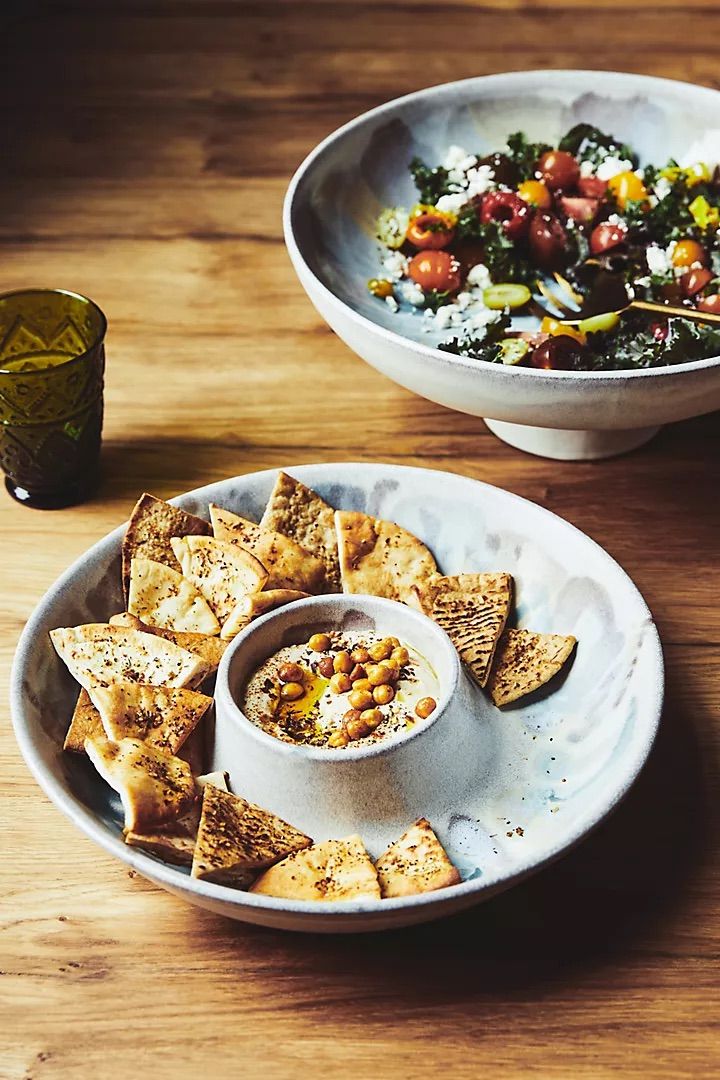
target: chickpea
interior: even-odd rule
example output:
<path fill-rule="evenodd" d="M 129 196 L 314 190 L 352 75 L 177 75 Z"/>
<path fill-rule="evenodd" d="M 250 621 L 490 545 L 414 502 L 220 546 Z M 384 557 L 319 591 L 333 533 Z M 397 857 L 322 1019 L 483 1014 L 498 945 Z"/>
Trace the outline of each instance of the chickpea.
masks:
<path fill-rule="evenodd" d="M 325 652 L 329 650 L 331 646 L 331 640 L 328 634 L 320 633 L 316 633 L 311 636 L 308 642 L 308 646 L 312 651 L 321 652 Z"/>
<path fill-rule="evenodd" d="M 395 695 L 395 690 L 391 685 L 385 684 L 383 685 L 377 686 L 373 689 L 372 696 L 373 701 L 378 705 L 385 705 L 392 701 Z"/>
<path fill-rule="evenodd" d="M 281 682 L 288 684 L 291 683 L 302 683 L 305 677 L 305 673 L 302 667 L 296 663 L 283 663 L 278 670 L 278 676 Z"/>
<path fill-rule="evenodd" d="M 363 710 L 369 708 L 373 703 L 375 693 L 364 690 L 353 689 L 349 696 L 349 701 L 354 709 Z"/>
<path fill-rule="evenodd" d="M 356 646 L 351 653 L 351 657 L 356 664 L 366 664 L 370 659 L 370 655 L 366 647 L 362 646 Z"/>
<path fill-rule="evenodd" d="M 340 673 L 349 674 L 352 670 L 354 665 L 349 653 L 343 650 L 335 654 L 333 659 L 334 671 Z"/>
<path fill-rule="evenodd" d="M 329 680 L 335 672 L 333 658 L 329 656 L 327 657 L 323 657 L 319 662 L 317 668 L 318 673 Z"/>
<path fill-rule="evenodd" d="M 390 675 L 390 682 L 397 682 L 400 677 L 400 667 L 397 662 L 391 659 L 381 661 L 379 666 L 389 671 Z"/>
<path fill-rule="evenodd" d="M 398 638 L 394 636 L 388 636 L 384 640 L 390 644 L 393 649 L 400 646 L 400 642 Z"/>
<path fill-rule="evenodd" d="M 437 704 L 434 698 L 430 697 L 423 697 L 415 705 L 415 714 L 422 719 L 429 717 L 436 708 Z"/>
<path fill-rule="evenodd" d="M 361 679 L 366 679 L 366 672 L 365 667 L 359 664 L 355 664 L 350 674 L 351 681 L 354 683 Z"/>
<path fill-rule="evenodd" d="M 377 662 L 386 659 L 391 655 L 392 647 L 387 640 L 383 640 L 372 645 L 368 650 L 371 659 Z"/>
<path fill-rule="evenodd" d="M 346 693 L 351 690 L 352 684 L 347 674 L 341 672 L 337 672 L 331 677 L 329 685 L 332 692 L 338 694 Z"/>
<path fill-rule="evenodd" d="M 372 685 L 367 677 L 356 680 L 353 683 L 353 690 L 364 691 L 372 693 L 373 686 Z"/>
<path fill-rule="evenodd" d="M 381 664 L 369 666 L 367 672 L 367 677 L 372 687 L 380 685 L 386 684 L 392 681 L 393 673 L 391 669 Z"/>
<path fill-rule="evenodd" d="M 401 667 L 408 663 L 410 658 L 408 649 L 402 646 L 399 646 L 394 648 L 391 655 L 391 659 L 395 660 Z"/>
<path fill-rule="evenodd" d="M 383 719 L 383 715 L 378 708 L 374 708 L 366 710 L 361 713 L 360 719 L 370 731 L 376 730 L 379 726 Z"/>
<path fill-rule="evenodd" d="M 294 701 L 299 699 L 305 694 L 305 688 L 300 682 L 290 681 L 283 684 L 280 688 L 280 698 L 285 701 Z"/>
<path fill-rule="evenodd" d="M 356 709 L 350 709 L 344 713 L 343 718 L 343 724 L 346 725 L 349 721 L 360 718 L 360 711 Z"/>
<path fill-rule="evenodd" d="M 327 741 L 327 745 L 330 747 L 337 748 L 347 746 L 350 740 L 348 735 L 344 729 L 338 729 L 330 735 Z"/>
<path fill-rule="evenodd" d="M 358 740 L 370 733 L 371 729 L 360 716 L 360 717 L 347 722 L 346 731 L 350 740 Z"/>

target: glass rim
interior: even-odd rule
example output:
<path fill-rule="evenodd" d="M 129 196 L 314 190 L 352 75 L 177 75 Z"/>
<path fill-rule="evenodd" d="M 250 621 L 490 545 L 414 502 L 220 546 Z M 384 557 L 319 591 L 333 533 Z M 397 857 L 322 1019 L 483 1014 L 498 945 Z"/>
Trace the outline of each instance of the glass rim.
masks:
<path fill-rule="evenodd" d="M 73 365 L 85 359 L 104 340 L 107 329 L 107 318 L 97 303 L 83 294 L 68 289 L 36 287 L 12 290 L 0 294 L 0 303 L 13 297 L 39 295 L 61 295 L 71 297 L 86 304 L 94 310 L 100 319 L 100 326 L 90 345 L 82 352 L 55 366 L 55 370 Z M 19 372 L 10 370 L 0 360 L 0 375 L 29 377 L 45 374 L 50 370 L 51 366 Z"/>

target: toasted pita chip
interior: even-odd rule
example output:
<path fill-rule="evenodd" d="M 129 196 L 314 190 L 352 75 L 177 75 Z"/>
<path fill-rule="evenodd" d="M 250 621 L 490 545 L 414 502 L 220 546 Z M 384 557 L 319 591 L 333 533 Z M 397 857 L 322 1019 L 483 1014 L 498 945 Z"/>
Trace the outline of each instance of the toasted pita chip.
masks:
<path fill-rule="evenodd" d="M 461 879 L 459 873 L 450 860 L 426 818 L 421 818 L 384 852 L 375 864 L 383 897 L 405 896 L 432 891 L 459 883 Z"/>
<path fill-rule="evenodd" d="M 188 763 L 135 739 L 124 739 L 118 742 L 105 739 L 86 739 L 85 751 L 102 777 L 120 796 L 125 815 L 125 829 L 136 833 L 154 829 L 189 812 L 197 797 L 196 785 Z"/>
<path fill-rule="evenodd" d="M 173 549 L 182 567 L 183 574 L 192 581 L 203 595 L 221 624 L 227 619 L 240 599 L 247 594 L 261 591 L 267 581 L 267 573 L 261 563 L 249 552 L 235 544 L 209 537 L 172 538 Z"/>
<path fill-rule="evenodd" d="M 197 830 L 200 818 L 200 804 L 198 800 L 187 814 L 156 831 L 144 833 L 129 831 L 125 831 L 124 838 L 128 846 L 138 847 L 167 862 L 191 867 L 197 835 Z M 211 784 L 227 792 L 227 773 L 213 772 L 205 775 L 197 775 L 195 779 L 198 790 L 202 791 L 206 784 Z"/>
<path fill-rule="evenodd" d="M 488 691 L 495 705 L 500 706 L 509 704 L 536 690 L 551 680 L 561 669 L 570 656 L 576 644 L 576 637 L 553 634 L 541 634 L 526 630 L 508 629 L 501 639 L 487 685 Z"/>
<path fill-rule="evenodd" d="M 222 641 L 216 636 L 175 631 L 147 625 L 134 615 L 124 612 L 110 617 L 109 624 L 113 626 L 119 626 L 137 630 L 159 636 L 194 654 L 202 660 L 208 669 L 203 678 L 207 678 L 216 672 L 223 654 L 227 645 L 227 641 Z M 197 682 L 191 682 L 188 686 L 197 686 Z"/>
<path fill-rule="evenodd" d="M 296 590 L 280 589 L 273 589 L 254 594 L 250 594 L 239 601 L 234 610 L 223 626 L 221 637 L 226 640 L 230 640 L 254 619 L 269 611 L 292 602 L 309 597 L 309 593 Z"/>
<path fill-rule="evenodd" d="M 324 588 L 325 565 L 316 557 L 296 543 L 293 539 L 278 532 L 267 530 L 250 521 L 212 504 L 210 512 L 214 536 L 221 540 L 235 544 L 254 555 L 267 570 L 268 576 L 266 587 L 270 589 L 291 589 L 303 591 L 313 594 L 318 593 Z"/>
<path fill-rule="evenodd" d="M 261 528 L 274 531 L 290 537 L 306 550 L 318 558 L 324 564 L 326 592 L 342 592 L 342 587 L 333 509 L 313 490 L 284 472 L 280 471 L 260 522 Z"/>
<path fill-rule="evenodd" d="M 208 669 L 206 664 L 193 654 L 170 641 L 135 630 L 104 624 L 87 624 L 72 628 L 58 628 L 49 633 L 56 650 L 74 677 L 85 689 L 127 681 L 174 687 L 182 687 L 206 676 Z"/>
<path fill-rule="evenodd" d="M 78 697 L 70 724 L 64 740 L 63 749 L 70 752 L 85 754 L 84 742 L 86 738 L 105 738 L 105 733 L 99 712 L 92 702 L 86 689 L 82 688 Z"/>
<path fill-rule="evenodd" d="M 172 755 L 176 754 L 212 704 L 213 698 L 186 688 L 170 688 L 128 682 L 91 688 L 90 697 L 99 712 L 106 737 L 115 741 L 131 737 Z"/>
<path fill-rule="evenodd" d="M 122 571 L 124 595 L 127 599 L 130 579 L 131 560 L 136 557 L 144 557 L 180 569 L 170 544 L 170 538 L 174 536 L 196 535 L 208 535 L 211 529 L 207 522 L 145 492 L 138 501 L 131 514 L 122 547 Z"/>
<path fill-rule="evenodd" d="M 149 625 L 179 631 L 204 634 L 210 636 L 218 634 L 221 627 L 207 602 L 194 584 L 181 573 L 164 564 L 143 558 L 133 558 L 131 562 L 130 581 L 128 597 L 128 612 L 142 619 Z"/>
<path fill-rule="evenodd" d="M 307 847 L 312 843 L 310 838 L 275 815 L 233 794 L 209 786 L 204 789 L 201 816 L 192 867 L 192 876 L 222 884 L 246 884 L 248 872 L 267 867 L 288 855 Z"/>
<path fill-rule="evenodd" d="M 250 888 L 250 892 L 289 899 L 327 902 L 372 899 L 380 899 L 381 895 L 377 874 L 360 837 L 355 835 L 342 840 L 328 840 L 287 858 L 265 872 Z"/>
<path fill-rule="evenodd" d="M 437 574 L 437 566 L 431 553 L 419 539 L 397 524 L 377 519 L 358 511 L 337 511 L 335 517 L 343 590 L 347 593 L 367 593 L 403 602 L 419 609 L 418 593 L 422 591 L 427 581 Z"/>
<path fill-rule="evenodd" d="M 494 654 L 509 613 L 512 594 L 512 577 L 507 573 L 465 574 L 452 577 L 435 577 L 424 592 L 423 609 L 445 630 L 480 686 L 485 686 Z"/>

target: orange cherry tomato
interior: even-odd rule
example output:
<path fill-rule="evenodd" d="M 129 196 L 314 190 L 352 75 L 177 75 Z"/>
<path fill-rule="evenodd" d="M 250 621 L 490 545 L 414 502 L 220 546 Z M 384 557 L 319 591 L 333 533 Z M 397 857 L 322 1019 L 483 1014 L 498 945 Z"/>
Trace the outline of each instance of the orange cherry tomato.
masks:
<path fill-rule="evenodd" d="M 438 213 L 421 213 L 411 219 L 406 232 L 406 239 L 417 248 L 428 250 L 437 250 L 447 247 L 454 238 L 455 230 L 451 221 L 448 217 Z"/>
<path fill-rule="evenodd" d="M 460 263 L 454 256 L 445 251 L 420 251 L 411 259 L 408 268 L 408 274 L 424 291 L 455 292 L 461 287 L 462 279 Z"/>
<path fill-rule="evenodd" d="M 700 300 L 697 305 L 698 310 L 708 313 L 720 315 L 720 294 L 712 294 L 714 295 L 707 296 Z"/>
<path fill-rule="evenodd" d="M 632 171 L 624 171 L 611 178 L 608 182 L 608 189 L 613 194 L 620 209 L 624 209 L 628 202 L 646 202 L 648 193 L 642 180 Z"/>
<path fill-rule="evenodd" d="M 550 316 L 546 316 L 542 320 L 540 328 L 541 333 L 548 334 L 552 336 L 564 336 L 572 338 L 579 343 L 584 345 L 586 342 L 586 335 L 579 328 L 571 326 L 556 319 Z"/>
<path fill-rule="evenodd" d="M 546 184 L 541 181 L 535 180 L 527 180 L 520 184 L 517 190 L 518 196 L 531 205 L 543 209 L 548 209 L 552 204 L 552 196 L 550 191 Z"/>
<path fill-rule="evenodd" d="M 687 267 L 691 266 L 695 263 L 706 265 L 708 258 L 705 248 L 698 242 L 689 238 L 677 241 L 671 257 L 672 264 L 676 267 Z"/>

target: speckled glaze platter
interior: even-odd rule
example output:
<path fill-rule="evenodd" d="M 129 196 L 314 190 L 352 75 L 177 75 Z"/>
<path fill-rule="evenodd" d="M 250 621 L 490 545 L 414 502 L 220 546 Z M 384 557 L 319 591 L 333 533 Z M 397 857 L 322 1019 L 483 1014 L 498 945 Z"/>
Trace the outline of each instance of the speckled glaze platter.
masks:
<path fill-rule="evenodd" d="M 96 544 L 55 583 L 32 615 L 19 641 L 12 675 L 11 702 L 16 735 L 27 764 L 48 796 L 84 833 L 147 878 L 192 903 L 236 919 L 281 928 L 319 932 L 349 932 L 401 927 L 459 911 L 505 888 L 561 855 L 599 823 L 622 799 L 645 762 L 656 734 L 663 698 L 663 660 L 657 631 L 642 596 L 618 564 L 587 536 L 548 511 L 504 490 L 452 474 L 397 466 L 342 463 L 285 467 L 337 508 L 354 509 L 395 521 L 416 534 L 431 548 L 442 572 L 505 570 L 515 576 L 515 624 L 535 631 L 574 634 L 580 641 L 571 667 L 554 683 L 508 708 L 497 710 L 475 688 L 477 716 L 488 753 L 474 783 L 461 799 L 451 781 L 433 796 L 433 825 L 463 877 L 461 884 L 421 896 L 356 903 L 288 902 L 193 879 L 183 870 L 123 844 L 120 802 L 87 761 L 61 751 L 78 688 L 50 646 L 49 629 L 102 620 L 123 609 L 120 585 L 120 548 L 124 525 Z M 173 499 L 173 503 L 206 518 L 210 501 L 258 521 L 277 474 L 274 470 L 224 480 Z M 356 831 L 377 837 L 369 791 L 366 822 L 358 821 Z M 328 821 L 326 837 L 336 835 Z"/>

